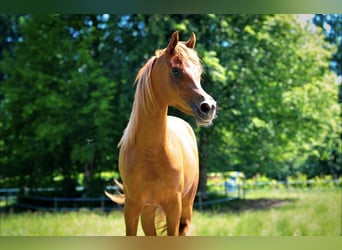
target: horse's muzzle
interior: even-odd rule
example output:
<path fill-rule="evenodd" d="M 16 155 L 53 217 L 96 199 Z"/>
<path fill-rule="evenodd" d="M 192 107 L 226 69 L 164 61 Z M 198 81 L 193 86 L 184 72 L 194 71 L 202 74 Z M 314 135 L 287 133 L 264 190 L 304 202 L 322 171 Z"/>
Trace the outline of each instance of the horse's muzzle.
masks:
<path fill-rule="evenodd" d="M 212 124 L 212 120 L 215 118 L 216 112 L 216 103 L 214 99 L 210 97 L 207 98 L 198 104 L 192 104 L 191 107 L 192 109 L 197 123 L 202 126 L 208 126 Z"/>

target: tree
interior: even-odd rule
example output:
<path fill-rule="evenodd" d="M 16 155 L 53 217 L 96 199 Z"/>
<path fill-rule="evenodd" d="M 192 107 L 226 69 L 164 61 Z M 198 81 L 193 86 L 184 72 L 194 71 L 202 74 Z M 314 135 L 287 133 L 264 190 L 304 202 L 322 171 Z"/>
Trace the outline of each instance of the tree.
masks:
<path fill-rule="evenodd" d="M 21 40 L 15 45 L 14 56 L 4 51 L 4 58 L 1 63 L 1 70 L 8 76 L 1 84 L 0 92 L 5 94 L 5 98 L 2 104 L 2 113 L 4 117 L 4 127 L 1 131 L 1 136 L 4 140 L 4 152 L 8 157 L 1 172 L 6 176 L 19 176 L 21 185 L 32 186 L 51 184 L 54 177 L 62 174 L 66 183 L 72 183 L 76 185 L 75 180 L 78 172 L 85 172 L 86 181 L 91 181 L 101 165 L 107 164 L 114 158 L 108 152 L 108 148 L 113 149 L 114 142 L 112 134 L 115 117 L 111 103 L 115 95 L 116 83 L 105 77 L 101 66 L 97 60 L 99 45 L 99 33 L 103 32 L 94 26 L 95 16 L 72 16 L 50 15 L 48 16 L 21 16 L 19 26 Z"/>
<path fill-rule="evenodd" d="M 342 14 L 318 14 L 314 16 L 313 21 L 317 26 L 321 28 L 325 37 L 326 41 L 338 47 L 337 49 L 331 58 L 330 67 L 338 76 L 339 92 L 338 102 L 342 104 L 342 84 L 341 80 L 342 74 Z M 309 164 L 319 169 L 324 169 L 323 165 L 325 166 L 329 166 L 330 170 L 329 172 L 334 174 L 336 176 L 341 175 L 342 170 L 341 169 L 342 162 L 341 143 L 336 142 L 330 151 L 330 153 L 326 153 L 324 159 L 319 158 L 314 156 L 310 157 Z M 340 142 L 342 139 L 342 133 L 340 129 Z"/>
<path fill-rule="evenodd" d="M 325 137 L 331 135 L 333 141 L 337 141 L 339 107 L 336 102 L 336 86 L 333 75 L 328 70 L 329 58 L 332 52 L 330 45 L 324 42 L 321 35 L 312 33 L 299 25 L 293 16 L 283 15 L 274 16 L 236 17 L 231 20 L 230 24 L 235 32 L 227 39 L 229 46 L 226 53 L 222 53 L 221 61 L 228 69 L 228 86 L 224 96 L 228 96 L 227 102 L 226 124 L 230 124 L 226 131 L 227 137 L 227 147 L 230 151 L 230 164 L 235 169 L 242 170 L 250 176 L 260 172 L 276 178 L 283 178 L 294 170 L 295 165 L 301 165 L 316 145 L 325 145 Z"/>
<path fill-rule="evenodd" d="M 342 14 L 316 14 L 313 19 L 314 24 L 315 24 L 322 29 L 326 40 L 331 43 L 337 46 L 337 48 L 336 52 L 333 55 L 332 54 L 330 68 L 340 76 L 342 75 Z"/>

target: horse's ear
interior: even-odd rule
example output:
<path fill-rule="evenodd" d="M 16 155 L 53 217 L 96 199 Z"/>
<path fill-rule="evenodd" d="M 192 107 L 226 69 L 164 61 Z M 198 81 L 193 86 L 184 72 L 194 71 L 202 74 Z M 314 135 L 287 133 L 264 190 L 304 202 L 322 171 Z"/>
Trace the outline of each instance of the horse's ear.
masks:
<path fill-rule="evenodd" d="M 178 31 L 175 31 L 172 35 L 168 46 L 166 50 L 167 53 L 172 54 L 179 40 L 179 36 Z"/>
<path fill-rule="evenodd" d="M 191 38 L 185 43 L 187 47 L 193 49 L 195 47 L 196 41 L 196 36 L 194 32 L 192 32 Z"/>

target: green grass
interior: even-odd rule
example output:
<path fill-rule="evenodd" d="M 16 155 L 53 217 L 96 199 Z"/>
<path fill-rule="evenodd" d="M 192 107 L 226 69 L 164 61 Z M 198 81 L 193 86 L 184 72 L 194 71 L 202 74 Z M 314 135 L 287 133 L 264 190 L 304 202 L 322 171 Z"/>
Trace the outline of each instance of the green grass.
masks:
<path fill-rule="evenodd" d="M 315 189 L 314 190 L 276 191 L 255 191 L 248 193 L 246 200 L 231 203 L 226 206 L 217 206 L 203 211 L 195 210 L 193 218 L 194 230 L 194 235 L 202 235 L 263 236 L 282 236 L 305 235 L 316 236 L 320 235 L 329 236 L 341 235 L 341 189 Z M 0 229 L 0 235 L 38 235 L 42 236 L 59 235 L 75 236 L 80 235 L 125 235 L 123 212 L 115 211 L 108 214 L 100 212 L 81 211 L 77 212 L 53 213 L 33 212 L 1 214 Z M 140 227 L 138 234 L 143 235 Z"/>
<path fill-rule="evenodd" d="M 243 236 L 320 236 L 318 235 L 332 236 L 341 235 L 341 190 L 337 189 L 331 190 L 317 190 L 277 191 L 260 191 L 247 194 L 248 200 L 242 202 L 241 206 L 237 209 L 218 208 L 215 213 L 211 211 L 205 212 L 196 212 L 194 216 L 194 223 L 196 226 L 196 235 L 220 235 Z"/>
<path fill-rule="evenodd" d="M 109 214 L 105 214 L 101 212 L 79 211 L 81 212 L 50 213 L 44 212 L 22 213 L 16 214 L 2 215 L 1 222 L 1 235 L 16 236 L 14 235 L 27 236 L 87 236 L 124 235 L 124 221 L 122 216 L 122 212 L 117 211 Z"/>

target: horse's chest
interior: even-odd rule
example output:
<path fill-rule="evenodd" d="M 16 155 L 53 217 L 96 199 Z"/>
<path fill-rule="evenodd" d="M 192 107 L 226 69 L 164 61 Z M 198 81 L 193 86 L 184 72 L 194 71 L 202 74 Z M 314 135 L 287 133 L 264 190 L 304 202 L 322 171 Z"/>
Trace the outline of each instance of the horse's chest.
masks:
<path fill-rule="evenodd" d="M 145 185 L 144 189 L 149 188 L 155 185 L 162 186 L 165 188 L 178 186 L 183 180 L 183 170 L 182 161 L 173 159 L 171 159 L 169 155 L 164 152 L 160 151 L 155 153 L 145 150 L 136 153 L 132 155 L 129 161 L 126 161 L 127 164 L 124 163 L 125 166 L 122 169 L 125 173 L 126 178 L 125 183 L 129 182 L 142 183 Z"/>

